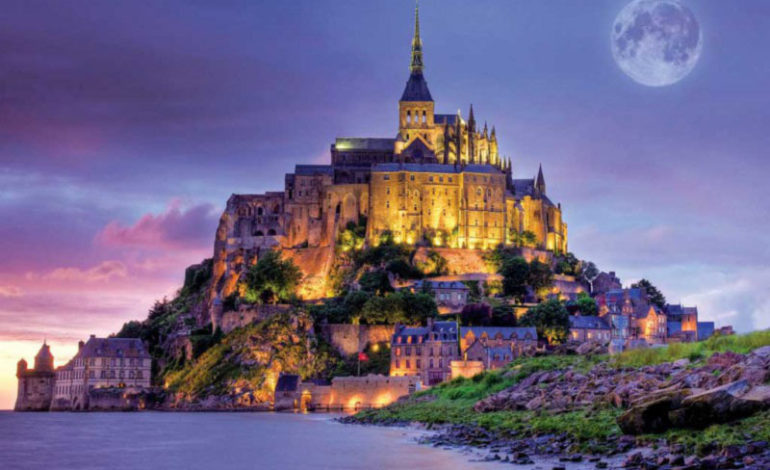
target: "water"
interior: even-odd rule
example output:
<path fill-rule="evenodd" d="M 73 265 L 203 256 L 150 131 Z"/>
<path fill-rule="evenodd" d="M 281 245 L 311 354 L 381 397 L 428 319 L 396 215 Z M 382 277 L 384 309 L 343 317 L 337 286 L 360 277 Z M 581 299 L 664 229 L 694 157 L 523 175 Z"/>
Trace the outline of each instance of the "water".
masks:
<path fill-rule="evenodd" d="M 472 462 L 476 455 L 438 449 L 415 443 L 415 438 L 422 432 L 413 429 L 347 425 L 332 421 L 329 415 L 312 415 L 257 413 L 172 413 L 152 412 L 130 413 L 22 413 L 0 412 L 0 468 L 5 469 L 171 469 L 400 469 L 409 468 L 450 470 L 455 469 L 479 469 L 492 470 L 512 467 L 494 463 Z"/>

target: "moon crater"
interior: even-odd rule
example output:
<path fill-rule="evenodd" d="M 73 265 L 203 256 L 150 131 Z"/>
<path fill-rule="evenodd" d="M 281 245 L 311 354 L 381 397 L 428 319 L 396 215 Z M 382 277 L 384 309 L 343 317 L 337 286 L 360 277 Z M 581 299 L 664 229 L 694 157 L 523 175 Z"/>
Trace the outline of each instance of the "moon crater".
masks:
<path fill-rule="evenodd" d="M 611 40 L 613 56 L 620 68 L 635 81 L 644 85 L 656 87 L 670 85 L 679 81 L 691 72 L 698 60 L 702 47 L 702 36 L 700 26 L 692 11 L 676 0 L 634 0 L 619 13 L 612 28 Z"/>

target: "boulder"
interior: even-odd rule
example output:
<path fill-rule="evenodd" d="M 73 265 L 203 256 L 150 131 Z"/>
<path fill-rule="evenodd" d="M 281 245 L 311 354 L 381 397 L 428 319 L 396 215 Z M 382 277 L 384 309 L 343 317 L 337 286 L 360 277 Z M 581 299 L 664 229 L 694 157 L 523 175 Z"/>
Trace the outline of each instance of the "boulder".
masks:
<path fill-rule="evenodd" d="M 630 434 L 635 435 L 649 433 L 657 433 L 662 432 L 670 428 L 672 424 L 669 417 L 671 410 L 677 408 L 690 391 L 683 390 L 681 391 L 672 392 L 667 395 L 639 404 L 635 406 L 622 415 L 618 417 L 617 422 L 622 431 L 626 434 Z"/>
<path fill-rule="evenodd" d="M 682 400 L 679 407 L 673 407 L 669 415 L 670 423 L 675 427 L 701 429 L 716 423 L 723 423 L 750 416 L 757 412 L 767 408 L 770 403 L 770 387 L 759 386 L 752 389 L 747 380 L 740 380 L 700 393 L 692 395 Z"/>

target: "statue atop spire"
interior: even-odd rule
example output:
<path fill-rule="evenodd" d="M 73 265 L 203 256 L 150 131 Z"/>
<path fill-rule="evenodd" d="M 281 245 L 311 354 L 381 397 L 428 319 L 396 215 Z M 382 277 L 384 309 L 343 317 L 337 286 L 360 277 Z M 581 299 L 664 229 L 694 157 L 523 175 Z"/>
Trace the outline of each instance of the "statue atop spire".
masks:
<path fill-rule="evenodd" d="M 419 22 L 419 3 L 416 1 L 415 12 L 414 36 L 412 42 L 412 47 L 410 68 L 411 74 L 422 74 L 423 69 L 422 46 L 420 35 Z"/>

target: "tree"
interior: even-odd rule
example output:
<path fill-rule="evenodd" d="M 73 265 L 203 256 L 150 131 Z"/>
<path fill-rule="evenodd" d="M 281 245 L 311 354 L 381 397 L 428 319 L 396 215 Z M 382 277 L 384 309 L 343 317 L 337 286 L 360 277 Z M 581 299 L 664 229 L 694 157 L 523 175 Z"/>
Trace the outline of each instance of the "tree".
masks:
<path fill-rule="evenodd" d="M 657 306 L 663 310 L 666 304 L 666 300 L 662 292 L 657 289 L 649 280 L 645 279 L 641 279 L 639 282 L 632 284 L 631 288 L 643 288 L 645 291 L 649 300 L 652 304 Z"/>
<path fill-rule="evenodd" d="M 463 307 L 461 314 L 461 323 L 465 326 L 490 326 L 492 322 L 492 308 L 488 305 L 484 303 L 474 303 L 472 304 L 468 304 Z"/>
<path fill-rule="evenodd" d="M 553 272 L 551 271 L 550 266 L 537 260 L 533 260 L 529 266 L 528 279 L 528 283 L 540 298 L 544 298 L 547 294 L 548 289 L 552 286 L 553 280 Z"/>
<path fill-rule="evenodd" d="M 301 270 L 290 260 L 283 260 L 278 251 L 269 251 L 261 257 L 257 263 L 250 268 L 246 275 L 246 298 L 250 301 L 260 301 L 264 303 L 276 303 L 280 301 L 286 302 L 295 294 L 302 277 Z"/>
<path fill-rule="evenodd" d="M 512 257 L 504 260 L 499 272 L 503 277 L 502 284 L 503 292 L 504 296 L 515 298 L 519 303 L 523 302 L 527 294 L 527 285 L 529 278 L 530 266 L 523 257 Z"/>
<path fill-rule="evenodd" d="M 424 276 L 422 271 L 409 263 L 405 258 L 398 258 L 389 262 L 386 267 L 386 270 L 399 278 L 404 280 L 411 279 L 422 279 Z"/>
<path fill-rule="evenodd" d="M 556 266 L 556 270 L 557 274 L 573 275 L 576 276 L 580 274 L 580 266 L 581 262 L 577 259 L 573 253 L 569 252 L 560 257 L 558 262 Z"/>
<path fill-rule="evenodd" d="M 412 324 L 423 324 L 426 319 L 437 315 L 437 309 L 436 304 L 432 296 L 421 293 L 412 293 L 406 290 L 388 294 L 383 297 L 376 296 L 370 297 L 362 307 L 360 319 L 362 323 L 371 324 L 393 324 L 397 323 Z"/>
<path fill-rule="evenodd" d="M 587 261 L 582 261 L 583 268 L 581 274 L 583 279 L 588 282 L 593 292 L 593 282 L 599 274 L 599 270 L 593 262 Z"/>
<path fill-rule="evenodd" d="M 535 327 L 539 338 L 547 340 L 550 344 L 559 344 L 566 340 L 569 330 L 569 314 L 563 303 L 557 300 L 549 300 L 538 305 L 528 310 L 526 314 L 518 321 L 521 326 L 531 326 Z"/>
<path fill-rule="evenodd" d="M 578 309 L 582 315 L 587 316 L 594 316 L 598 314 L 598 306 L 595 300 L 589 295 L 582 291 L 578 296 L 576 304 Z"/>
<path fill-rule="evenodd" d="M 378 269 L 379 270 L 368 271 L 361 276 L 359 280 L 359 284 L 362 290 L 368 292 L 378 295 L 382 295 L 393 291 L 388 275 L 388 272 L 384 270 Z"/>

